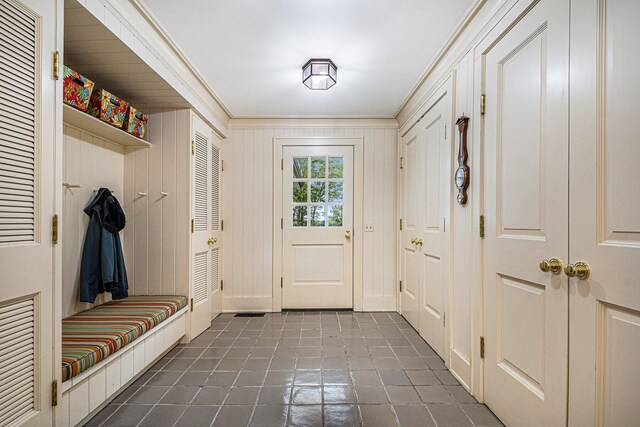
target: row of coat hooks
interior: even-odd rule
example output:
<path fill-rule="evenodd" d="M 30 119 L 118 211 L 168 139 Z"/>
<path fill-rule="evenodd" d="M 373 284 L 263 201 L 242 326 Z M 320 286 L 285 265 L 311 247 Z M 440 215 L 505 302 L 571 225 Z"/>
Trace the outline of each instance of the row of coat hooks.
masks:
<path fill-rule="evenodd" d="M 67 183 L 66 182 L 61 185 L 67 189 L 79 189 L 83 187 L 79 184 L 75 184 Z M 138 196 L 144 197 L 148 196 L 148 192 L 137 192 Z M 163 198 L 169 195 L 169 193 L 167 192 L 161 191 L 160 194 Z M 94 188 L 92 191 L 95 193 L 99 190 Z M 111 191 L 112 195 L 115 191 Z"/>

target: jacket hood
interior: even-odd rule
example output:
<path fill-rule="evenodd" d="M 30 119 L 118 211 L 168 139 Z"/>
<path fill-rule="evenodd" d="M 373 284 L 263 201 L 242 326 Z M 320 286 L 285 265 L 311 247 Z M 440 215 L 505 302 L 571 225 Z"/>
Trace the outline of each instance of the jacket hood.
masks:
<path fill-rule="evenodd" d="M 95 213 L 97 215 L 102 227 L 109 232 L 116 233 L 122 230 L 125 226 L 126 220 L 124 212 L 120 204 L 108 188 L 100 188 L 92 201 L 85 207 L 84 211 L 90 218 Z"/>

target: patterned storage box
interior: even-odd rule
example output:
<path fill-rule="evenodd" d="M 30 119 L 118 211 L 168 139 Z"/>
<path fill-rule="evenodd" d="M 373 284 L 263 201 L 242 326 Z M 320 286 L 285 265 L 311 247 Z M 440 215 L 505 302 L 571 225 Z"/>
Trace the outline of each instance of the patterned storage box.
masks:
<path fill-rule="evenodd" d="M 88 112 L 91 115 L 118 128 L 122 128 L 127 110 L 128 106 L 127 102 L 123 100 L 103 89 L 101 90 L 95 90 L 92 95 L 89 105 Z"/>
<path fill-rule="evenodd" d="M 145 132 L 148 120 L 147 116 L 135 108 L 131 106 L 129 106 L 125 119 L 123 128 L 126 132 L 143 139 Z"/>
<path fill-rule="evenodd" d="M 94 87 L 94 83 L 75 71 L 64 65 L 63 78 L 63 102 L 81 111 L 87 111 L 91 95 Z"/>

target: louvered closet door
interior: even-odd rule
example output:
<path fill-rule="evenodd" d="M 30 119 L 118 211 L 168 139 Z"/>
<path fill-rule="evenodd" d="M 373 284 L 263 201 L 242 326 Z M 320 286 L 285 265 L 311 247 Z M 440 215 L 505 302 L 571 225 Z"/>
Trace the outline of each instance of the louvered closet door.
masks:
<path fill-rule="evenodd" d="M 211 319 L 215 318 L 221 312 L 222 306 L 222 295 L 221 282 L 222 274 L 221 270 L 222 262 L 222 245 L 221 220 L 220 216 L 221 212 L 221 199 L 222 179 L 221 156 L 222 142 L 214 132 L 211 144 L 211 170 L 210 183 L 211 181 L 210 202 L 211 216 L 210 218 L 212 243 L 209 245 L 210 249 L 210 263 L 211 267 L 210 286 L 211 308 Z"/>
<path fill-rule="evenodd" d="M 52 58 L 56 38 L 55 21 L 56 17 L 55 2 L 36 0 L 17 1 L 3 0 L 0 4 L 0 425 L 23 425 L 44 426 L 52 424 L 52 416 L 50 386 L 54 377 L 52 353 L 54 328 L 53 315 L 53 246 L 51 242 L 51 219 L 53 215 L 56 147 L 54 115 L 56 98 L 55 82 L 52 78 Z"/>
<path fill-rule="evenodd" d="M 191 339 L 198 335 L 210 326 L 212 305 L 211 299 L 213 263 L 212 248 L 212 231 L 213 215 L 211 203 L 213 188 L 211 180 L 212 172 L 212 130 L 194 114 L 192 118 L 192 191 L 191 195 L 192 207 L 192 261 L 191 302 L 192 306 L 191 321 Z"/>

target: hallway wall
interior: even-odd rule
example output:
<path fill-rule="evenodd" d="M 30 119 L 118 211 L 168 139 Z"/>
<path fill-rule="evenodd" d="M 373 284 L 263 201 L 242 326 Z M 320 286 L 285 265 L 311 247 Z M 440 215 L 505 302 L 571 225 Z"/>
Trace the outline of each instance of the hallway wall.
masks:
<path fill-rule="evenodd" d="M 364 224 L 374 224 L 374 232 L 364 233 L 364 261 L 363 306 L 365 310 L 396 310 L 396 227 L 398 222 L 396 208 L 397 151 L 397 125 L 395 120 L 273 120 L 233 119 L 229 125 L 228 139 L 223 142 L 224 171 L 223 176 L 224 261 L 223 270 L 224 290 L 223 311 L 250 310 L 270 311 L 272 306 L 272 287 L 273 137 L 364 137 Z"/>

